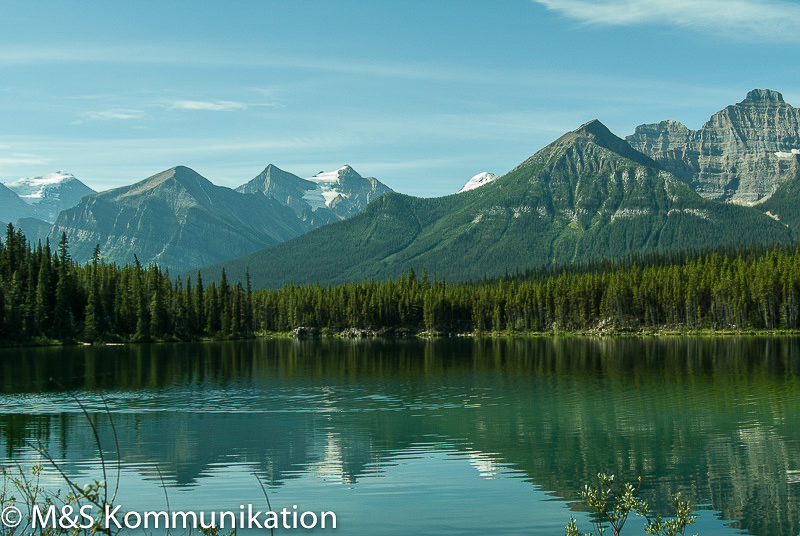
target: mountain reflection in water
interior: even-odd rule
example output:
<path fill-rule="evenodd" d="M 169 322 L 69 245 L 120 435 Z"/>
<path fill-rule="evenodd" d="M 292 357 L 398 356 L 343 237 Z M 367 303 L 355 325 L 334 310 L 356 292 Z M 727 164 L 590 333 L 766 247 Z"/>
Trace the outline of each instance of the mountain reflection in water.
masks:
<path fill-rule="evenodd" d="M 757 535 L 797 535 L 800 526 L 800 339 L 789 337 L 663 338 L 560 338 L 414 341 L 264 340 L 219 343 L 11 349 L 0 350 L 0 461 L 31 458 L 26 441 L 39 440 L 71 475 L 85 476 L 98 456 L 88 424 L 78 405 L 47 379 L 56 377 L 88 407 L 110 456 L 114 442 L 103 404 L 107 401 L 118 433 L 122 463 L 153 480 L 158 466 L 168 486 L 176 489 L 200 488 L 216 467 L 240 465 L 253 468 L 273 490 L 309 474 L 354 487 L 367 477 L 381 475 L 427 447 L 466 459 L 483 479 L 499 475 L 525 481 L 578 509 L 578 492 L 601 469 L 629 480 L 644 476 L 643 494 L 657 511 L 668 512 L 669 496 L 680 491 L 695 504 L 707 504 L 733 526 Z M 425 501 L 426 482 L 420 482 L 418 501 Z M 435 469 L 427 476 L 435 482 Z"/>

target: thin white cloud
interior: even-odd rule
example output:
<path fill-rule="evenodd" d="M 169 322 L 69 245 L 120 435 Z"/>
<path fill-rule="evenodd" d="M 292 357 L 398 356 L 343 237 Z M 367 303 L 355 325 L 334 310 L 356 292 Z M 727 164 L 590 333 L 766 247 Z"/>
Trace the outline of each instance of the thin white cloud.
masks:
<path fill-rule="evenodd" d="M 179 100 L 173 102 L 170 106 L 171 109 L 181 110 L 202 111 L 216 111 L 229 112 L 243 110 L 248 108 L 247 104 L 241 102 L 220 100 L 209 101 L 187 100 Z"/>
<path fill-rule="evenodd" d="M 235 49 L 208 48 L 199 53 L 197 45 L 189 48 L 170 45 L 112 46 L 65 45 L 60 43 L 56 46 L 30 43 L 26 45 L 0 45 L 0 65 L 10 66 L 23 65 L 83 63 L 179 65 L 184 66 L 210 66 L 246 68 L 271 68 L 324 73 L 358 74 L 373 77 L 408 79 L 474 81 L 474 74 L 471 70 L 454 68 L 448 65 L 422 62 L 391 62 L 354 58 L 329 57 L 325 58 L 285 55 L 266 57 L 243 54 Z"/>
<path fill-rule="evenodd" d="M 144 112 L 140 110 L 130 109 L 118 109 L 116 110 L 110 110 L 94 112 L 88 112 L 83 114 L 84 120 L 97 120 L 101 121 L 110 120 L 128 120 L 140 118 L 144 116 Z"/>
<path fill-rule="evenodd" d="M 649 24 L 664 24 L 727 35 L 731 37 L 764 40 L 769 42 L 800 43 L 800 4 L 783 0 L 705 0 L 701 2 L 691 0 L 532 0 L 552 10 L 585 23 L 611 26 Z"/>

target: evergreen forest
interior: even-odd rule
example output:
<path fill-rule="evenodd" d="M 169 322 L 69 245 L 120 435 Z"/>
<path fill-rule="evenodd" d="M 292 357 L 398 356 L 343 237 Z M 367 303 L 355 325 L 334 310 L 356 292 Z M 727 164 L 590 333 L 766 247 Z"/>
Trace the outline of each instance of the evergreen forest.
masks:
<path fill-rule="evenodd" d="M 43 343 L 169 341 L 248 337 L 261 334 L 288 332 L 301 326 L 336 333 L 352 328 L 388 333 L 393 331 L 455 333 L 613 332 L 651 330 L 796 330 L 800 328 L 800 248 L 788 245 L 732 247 L 704 251 L 660 252 L 629 256 L 619 261 L 602 260 L 469 283 L 452 283 L 412 268 L 395 279 L 361 281 L 328 286 L 286 284 L 278 290 L 252 289 L 248 274 L 243 282 L 229 282 L 223 269 L 219 280 L 205 286 L 201 277 L 173 278 L 156 265 L 142 266 L 139 261 L 123 266 L 105 263 L 97 246 L 91 261 L 81 265 L 71 259 L 66 235 L 54 249 L 48 242 L 32 244 L 10 224 L 0 245 L 0 342 L 6 345 Z"/>

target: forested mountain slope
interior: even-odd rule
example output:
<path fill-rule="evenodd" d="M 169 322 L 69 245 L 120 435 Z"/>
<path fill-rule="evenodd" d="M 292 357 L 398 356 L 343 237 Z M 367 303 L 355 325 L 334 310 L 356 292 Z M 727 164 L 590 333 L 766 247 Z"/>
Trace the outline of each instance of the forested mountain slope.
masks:
<path fill-rule="evenodd" d="M 230 278 L 241 279 L 248 267 L 255 286 L 275 287 L 291 281 L 331 283 L 369 278 L 396 277 L 410 267 L 434 272 L 451 280 L 468 280 L 545 265 L 562 264 L 591 258 L 620 256 L 630 252 L 730 244 L 788 242 L 792 235 L 787 227 L 755 209 L 705 200 L 681 181 L 609 131 L 600 121 L 592 121 L 556 140 L 497 181 L 474 190 L 440 198 L 424 199 L 389 193 L 370 204 L 362 214 L 248 256 L 202 269 L 204 278 L 216 278 L 224 265 Z"/>

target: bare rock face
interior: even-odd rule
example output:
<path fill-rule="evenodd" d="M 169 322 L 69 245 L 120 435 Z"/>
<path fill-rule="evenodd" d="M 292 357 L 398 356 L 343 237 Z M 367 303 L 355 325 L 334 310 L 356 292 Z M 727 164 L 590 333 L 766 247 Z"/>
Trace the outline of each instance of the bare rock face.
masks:
<path fill-rule="evenodd" d="M 742 102 L 729 106 L 717 113 L 698 131 L 691 130 L 678 122 L 669 120 L 656 124 L 640 125 L 632 136 L 626 138 L 632 147 L 656 160 L 660 165 L 680 178 L 705 198 L 739 204 L 751 205 L 769 198 L 781 184 L 795 176 L 800 145 L 800 110 L 786 103 L 781 94 L 775 91 L 757 89 L 749 92 Z"/>

